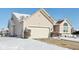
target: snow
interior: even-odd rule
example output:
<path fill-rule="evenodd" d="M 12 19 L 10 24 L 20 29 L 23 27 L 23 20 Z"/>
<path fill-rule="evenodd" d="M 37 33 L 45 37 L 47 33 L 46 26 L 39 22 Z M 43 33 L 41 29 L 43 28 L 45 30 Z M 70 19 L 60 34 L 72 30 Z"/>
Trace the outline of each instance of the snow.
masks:
<path fill-rule="evenodd" d="M 15 15 L 19 20 L 21 17 L 22 16 L 26 17 L 31 15 L 27 14 L 23 14 L 14 12 L 11 14 Z"/>
<path fill-rule="evenodd" d="M 79 37 L 54 37 L 52 38 L 57 39 L 62 40 L 60 39 L 67 40 L 79 42 Z"/>
<path fill-rule="evenodd" d="M 54 50 L 65 50 L 63 49 L 67 50 L 67 48 L 63 48 L 58 46 L 45 43 L 37 40 L 29 39 L 16 38 L 10 37 L 0 37 L 0 49 L 3 50 L 1 49 L 6 50 L 51 50 L 49 49 Z"/>

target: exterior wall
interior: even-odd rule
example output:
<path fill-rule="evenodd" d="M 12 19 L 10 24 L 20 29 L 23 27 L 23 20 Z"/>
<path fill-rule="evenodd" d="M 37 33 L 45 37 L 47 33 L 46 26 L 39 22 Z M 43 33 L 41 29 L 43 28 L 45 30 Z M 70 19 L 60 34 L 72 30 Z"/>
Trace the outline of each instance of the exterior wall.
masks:
<path fill-rule="evenodd" d="M 15 17 L 12 18 L 14 19 L 10 21 L 9 30 L 9 32 L 11 36 L 16 35 L 18 36 L 16 37 L 21 37 L 22 35 L 23 27 L 23 23 L 18 21 L 18 19 L 17 21 Z M 15 26 L 15 28 L 12 27 Z M 14 32 L 15 30 L 15 34 Z"/>
<path fill-rule="evenodd" d="M 62 35 L 63 36 L 67 36 L 71 35 L 71 30 L 72 28 L 70 24 L 65 20 L 60 24 L 58 24 L 54 25 L 54 27 L 53 36 L 57 36 Z M 64 23 L 67 23 L 68 25 L 68 32 L 64 32 L 63 29 L 64 31 Z"/>
<path fill-rule="evenodd" d="M 60 35 L 59 30 L 60 32 L 60 26 L 58 25 L 54 25 L 54 32 L 53 30 L 52 36 L 59 36 Z"/>
<path fill-rule="evenodd" d="M 61 35 L 67 35 L 65 34 L 70 35 L 71 33 L 71 26 L 66 20 L 60 24 L 60 29 L 59 33 L 63 34 Z M 68 24 L 68 32 L 63 32 L 64 27 L 63 24 L 66 23 Z"/>
<path fill-rule="evenodd" d="M 43 27 L 48 27 L 52 30 L 50 31 L 53 31 L 53 25 L 45 16 L 40 13 L 40 11 L 37 12 L 32 15 L 32 16 L 25 20 L 27 21 L 23 24 L 26 25 L 24 27 L 34 26 Z"/>
<path fill-rule="evenodd" d="M 52 32 L 56 33 L 59 33 L 60 26 L 58 25 L 54 25 L 53 29 L 54 27 L 54 31 Z"/>
<path fill-rule="evenodd" d="M 14 22 L 11 18 L 11 20 L 9 20 L 9 25 L 8 23 L 9 31 L 9 35 L 12 36 L 13 34 L 13 30 Z M 12 18 L 16 19 L 13 15 Z"/>
<path fill-rule="evenodd" d="M 53 25 L 54 23 L 53 24 L 48 20 L 48 18 L 46 18 L 47 16 L 45 16 L 39 11 L 33 14 L 33 15 L 27 18 L 26 20 L 24 20 L 24 26 L 23 27 L 25 29 L 25 28 L 29 29 L 34 32 L 31 32 L 32 35 L 31 36 L 34 38 L 33 36 L 34 36 L 34 33 L 36 33 L 35 36 L 40 38 L 46 38 L 49 37 L 49 32 L 52 32 L 53 31 Z M 39 29 L 36 28 L 31 28 L 31 27 L 38 27 Z M 38 35 L 36 35 L 38 33 Z M 47 28 L 45 29 L 45 28 Z M 44 31 L 44 30 L 46 30 Z M 38 32 L 38 31 L 40 31 Z M 51 20 L 51 19 L 50 19 Z M 41 28 L 41 29 L 40 29 Z M 49 29 L 48 28 L 49 28 Z M 46 31 L 47 30 L 47 31 Z M 36 31 L 37 31 L 37 32 Z M 40 34 L 40 35 L 39 35 Z"/>
<path fill-rule="evenodd" d="M 15 25 L 16 25 L 15 30 L 15 32 L 18 37 L 22 37 L 23 27 L 23 23 L 21 22 L 16 22 Z"/>

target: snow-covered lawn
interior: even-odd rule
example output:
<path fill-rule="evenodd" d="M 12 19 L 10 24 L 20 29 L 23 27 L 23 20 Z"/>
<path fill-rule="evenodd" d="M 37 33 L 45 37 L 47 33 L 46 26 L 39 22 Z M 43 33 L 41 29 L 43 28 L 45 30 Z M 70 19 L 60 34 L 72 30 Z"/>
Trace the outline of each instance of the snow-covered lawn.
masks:
<path fill-rule="evenodd" d="M 55 39 L 60 39 L 58 40 L 62 39 L 66 40 L 75 41 L 79 42 L 79 37 L 73 37 L 75 38 L 71 37 L 52 37 Z"/>
<path fill-rule="evenodd" d="M 63 48 L 55 45 L 51 45 L 43 42 L 37 41 L 39 40 L 27 39 L 18 38 L 6 37 L 0 37 L 0 49 L 13 50 L 13 49 L 16 50 L 28 50 L 26 49 L 30 50 L 28 49 L 33 50 L 41 50 L 39 49 L 44 50 L 51 50 L 49 49 L 54 50 L 64 50 L 65 49 L 66 50 L 68 48 Z"/>

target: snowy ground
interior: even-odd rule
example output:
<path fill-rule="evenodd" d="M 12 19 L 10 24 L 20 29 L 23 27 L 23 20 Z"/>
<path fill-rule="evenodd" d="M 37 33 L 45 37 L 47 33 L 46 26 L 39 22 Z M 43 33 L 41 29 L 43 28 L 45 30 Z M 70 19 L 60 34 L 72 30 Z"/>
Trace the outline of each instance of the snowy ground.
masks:
<path fill-rule="evenodd" d="M 0 37 L 0 49 L 3 50 L 1 49 L 6 50 L 51 50 L 49 49 L 54 50 L 64 50 L 65 49 L 66 50 L 68 48 L 64 48 L 54 45 L 52 45 L 45 43 L 35 40 L 31 39 L 24 39 L 18 38 L 4 37 Z"/>
<path fill-rule="evenodd" d="M 62 39 L 66 40 L 75 41 L 79 42 L 79 37 L 73 37 L 75 38 L 69 37 L 52 37 L 55 39 L 60 39 L 58 40 Z"/>

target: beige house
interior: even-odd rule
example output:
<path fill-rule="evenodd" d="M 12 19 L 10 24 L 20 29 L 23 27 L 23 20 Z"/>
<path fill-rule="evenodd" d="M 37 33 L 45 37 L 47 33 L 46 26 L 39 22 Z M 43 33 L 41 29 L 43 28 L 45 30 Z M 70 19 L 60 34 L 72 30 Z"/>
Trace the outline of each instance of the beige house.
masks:
<path fill-rule="evenodd" d="M 65 19 L 67 20 L 64 19 L 64 20 L 57 21 L 55 25 L 53 26 L 54 28 L 53 32 L 54 36 L 59 36 L 59 35 L 63 36 L 67 36 L 71 35 L 71 32 L 72 26 L 69 20 Z"/>
<path fill-rule="evenodd" d="M 31 33 L 30 38 L 48 38 L 50 34 L 51 31 L 52 33 L 53 29 L 53 25 L 55 25 L 55 20 L 49 15 L 48 14 L 44 9 L 42 9 L 38 10 L 38 11 L 31 15 L 25 14 L 21 14 L 13 12 L 12 15 L 11 21 L 10 19 L 9 21 L 9 25 L 8 23 L 9 27 L 8 25 L 9 29 L 9 32 L 10 36 L 24 37 L 25 36 L 24 32 L 26 31 L 27 33 L 29 29 L 30 31 L 30 35 Z"/>
<path fill-rule="evenodd" d="M 66 35 L 70 35 L 71 33 L 71 27 L 72 27 L 70 22 L 68 20 L 64 20 L 58 21 L 57 22 L 53 19 L 55 18 L 53 18 L 43 9 L 39 9 L 38 11 L 31 15 L 27 14 L 22 14 L 13 12 L 12 14 L 11 21 L 10 19 L 8 25 L 9 31 L 9 35 L 12 36 L 23 37 L 27 36 L 25 37 L 29 36 L 31 38 L 46 38 L 50 37 L 50 34 L 52 31 L 53 35 L 53 36 Z"/>

